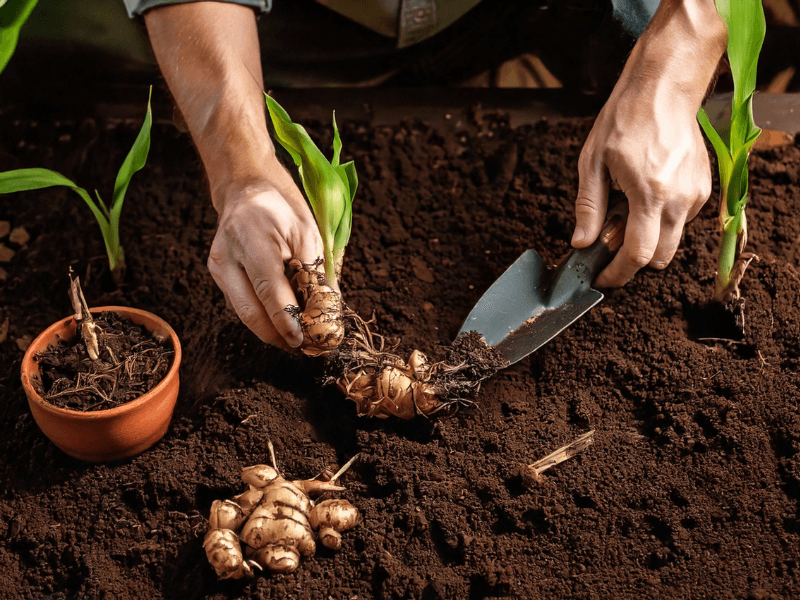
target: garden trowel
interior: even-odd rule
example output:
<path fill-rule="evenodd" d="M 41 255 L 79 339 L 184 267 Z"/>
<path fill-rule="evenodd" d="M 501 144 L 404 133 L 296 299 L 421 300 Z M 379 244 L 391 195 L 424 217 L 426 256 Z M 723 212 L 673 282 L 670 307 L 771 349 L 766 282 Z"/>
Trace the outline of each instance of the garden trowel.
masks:
<path fill-rule="evenodd" d="M 487 345 L 494 347 L 511 365 L 547 343 L 603 299 L 603 294 L 591 287 L 592 282 L 611 260 L 623 241 L 627 215 L 618 213 L 609 218 L 595 242 L 587 248 L 573 250 L 556 266 L 549 268 L 535 250 L 527 250 L 492 284 L 469 314 L 458 334 L 475 331 L 482 335 Z"/>

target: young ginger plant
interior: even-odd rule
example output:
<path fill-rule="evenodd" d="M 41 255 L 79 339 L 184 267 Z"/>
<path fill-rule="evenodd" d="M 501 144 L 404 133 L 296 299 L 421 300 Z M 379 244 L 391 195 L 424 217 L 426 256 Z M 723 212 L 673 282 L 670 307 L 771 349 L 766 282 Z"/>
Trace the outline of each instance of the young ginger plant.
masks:
<path fill-rule="evenodd" d="M 747 224 L 745 211 L 748 195 L 748 174 L 747 163 L 750 152 L 761 131 L 754 122 L 752 103 L 755 90 L 757 65 L 766 30 L 764 13 L 761 0 L 716 0 L 717 8 L 728 29 L 727 51 L 734 84 L 729 128 L 714 129 L 702 107 L 698 113 L 699 122 L 717 153 L 721 192 L 719 219 L 722 235 L 714 297 L 716 301 L 727 304 L 741 299 L 739 285 L 745 270 L 755 255 L 744 252 L 747 242 Z"/>
<path fill-rule="evenodd" d="M 110 207 L 106 204 L 95 189 L 96 203 L 92 198 L 88 191 L 78 186 L 68 178 L 54 171 L 42 168 L 28 168 L 9 171 L 0 173 L 0 193 L 9 193 L 34 190 L 56 186 L 62 186 L 70 188 L 82 198 L 94 215 L 101 230 L 112 274 L 117 282 L 121 281 L 124 275 L 125 263 L 124 251 L 120 242 L 119 230 L 120 218 L 125 195 L 133 175 L 145 166 L 150 146 L 150 133 L 152 122 L 150 100 L 149 98 L 144 122 L 130 151 L 124 161 L 117 175 Z"/>
<path fill-rule="evenodd" d="M 319 271 L 319 263 L 304 265 L 295 260 L 290 265 L 297 270 L 297 284 L 305 303 L 304 311 L 298 313 L 305 340 L 302 351 L 310 355 L 322 355 L 337 347 L 344 337 L 343 306 L 338 283 L 345 250 L 350 237 L 352 221 L 352 205 L 358 184 L 354 163 L 339 164 L 342 146 L 334 114 L 333 121 L 334 136 L 332 161 L 328 161 L 301 125 L 294 123 L 284 109 L 271 96 L 265 95 L 275 139 L 288 153 L 298 168 L 303 187 L 315 217 L 322 238 L 324 256 L 320 258 L 325 270 Z M 289 311 L 294 312 L 296 307 L 289 307 Z"/>
<path fill-rule="evenodd" d="M 382 418 L 394 416 L 408 420 L 418 414 L 430 415 L 454 403 L 460 403 L 466 395 L 477 390 L 483 380 L 505 364 L 485 344 L 470 337 L 455 341 L 447 362 L 431 362 L 420 351 L 414 351 L 407 361 L 393 353 L 394 345 L 390 344 L 353 311 L 348 309 L 342 300 L 338 284 L 344 251 L 350 237 L 353 199 L 357 186 L 356 172 L 352 162 L 340 164 L 341 143 L 334 115 L 333 158 L 329 163 L 302 127 L 292 122 L 285 110 L 271 97 L 265 96 L 276 140 L 290 155 L 298 168 L 302 184 L 317 221 L 324 247 L 324 257 L 312 264 L 304 264 L 295 259 L 289 263 L 296 273 L 294 280 L 304 303 L 303 311 L 293 306 L 285 309 L 299 319 L 304 334 L 303 353 L 314 356 L 325 355 L 330 367 L 341 375 L 331 378 L 345 395 L 356 403 L 359 415 Z M 324 272 L 318 269 L 324 261 Z"/>

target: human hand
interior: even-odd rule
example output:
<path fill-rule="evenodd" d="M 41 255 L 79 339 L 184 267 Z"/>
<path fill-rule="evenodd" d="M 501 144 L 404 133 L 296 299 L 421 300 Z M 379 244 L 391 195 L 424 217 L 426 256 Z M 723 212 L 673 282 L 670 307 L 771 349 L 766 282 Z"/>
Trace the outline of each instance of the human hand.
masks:
<path fill-rule="evenodd" d="M 219 226 L 210 251 L 208 266 L 212 276 L 243 323 L 263 341 L 286 350 L 299 347 L 304 338 L 299 324 L 284 308 L 298 303 L 285 272 L 285 264 L 295 257 L 304 263 L 312 263 L 322 255 L 322 242 L 313 216 L 303 196 L 290 178 L 277 186 L 270 183 L 228 189 L 225 193 L 218 192 L 213 200 L 220 213 Z"/>
<path fill-rule="evenodd" d="M 596 239 L 607 216 L 609 185 L 617 186 L 628 198 L 629 212 L 624 243 L 615 257 L 594 283 L 599 287 L 619 287 L 628 282 L 640 268 L 648 265 L 661 270 L 668 265 L 677 250 L 685 223 L 695 217 L 710 195 L 712 189 L 710 163 L 696 115 L 724 47 L 725 31 L 713 3 L 689 0 L 681 5 L 665 0 L 634 49 L 618 82 L 590 132 L 579 159 L 579 187 L 576 203 L 576 225 L 571 244 L 577 248 L 587 247 Z"/>
<path fill-rule="evenodd" d="M 670 98 L 660 98 L 657 92 L 644 85 L 610 100 L 602 110 L 582 150 L 578 165 L 580 182 L 576 204 L 576 226 L 572 241 L 573 247 L 586 247 L 596 239 L 606 218 L 610 183 L 616 184 L 627 196 L 629 212 L 624 243 L 613 260 L 594 282 L 600 287 L 618 287 L 624 285 L 645 265 L 661 270 L 668 265 L 678 248 L 685 223 L 694 218 L 709 197 L 712 189 L 710 162 L 694 110 L 670 106 Z"/>
<path fill-rule="evenodd" d="M 299 324 L 284 308 L 298 303 L 283 266 L 292 259 L 311 264 L 323 255 L 321 238 L 310 208 L 288 172 L 279 162 L 268 133 L 256 19 L 254 11 L 249 6 L 216 2 L 161 5 L 147 10 L 144 15 L 151 43 L 160 67 L 201 156 L 208 176 L 213 204 L 219 215 L 218 229 L 211 248 L 208 264 L 210 272 L 243 323 L 264 341 L 287 350 L 301 346 L 303 337 Z"/>

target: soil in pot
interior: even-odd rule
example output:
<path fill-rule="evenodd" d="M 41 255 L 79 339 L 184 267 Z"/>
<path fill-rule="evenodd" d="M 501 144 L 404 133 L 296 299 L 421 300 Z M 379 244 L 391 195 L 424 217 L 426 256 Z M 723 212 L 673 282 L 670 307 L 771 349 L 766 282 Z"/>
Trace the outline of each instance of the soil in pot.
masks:
<path fill-rule="evenodd" d="M 98 330 L 100 357 L 95 361 L 89 357 L 85 343 L 79 336 L 69 341 L 62 340 L 55 346 L 50 346 L 37 356 L 42 380 L 34 379 L 34 387 L 44 400 L 61 408 L 80 411 L 108 410 L 134 400 L 151 390 L 164 378 L 172 363 L 173 349 L 142 326 L 112 312 L 104 312 L 94 319 Z"/>

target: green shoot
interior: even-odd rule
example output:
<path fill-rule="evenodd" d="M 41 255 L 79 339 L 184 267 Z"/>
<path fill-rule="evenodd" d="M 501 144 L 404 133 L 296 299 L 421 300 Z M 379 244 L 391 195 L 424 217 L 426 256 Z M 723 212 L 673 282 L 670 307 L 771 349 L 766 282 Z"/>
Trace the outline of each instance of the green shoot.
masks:
<path fill-rule="evenodd" d="M 340 157 L 342 145 L 335 119 L 335 111 L 333 118 L 334 137 L 332 161 L 328 161 L 301 125 L 292 122 L 285 110 L 270 96 L 265 95 L 268 109 L 274 130 L 274 137 L 289 154 L 298 168 L 303 187 L 313 211 L 323 241 L 325 273 L 327 284 L 337 290 L 345 248 L 350 238 L 352 219 L 352 204 L 357 188 L 357 177 L 353 161 L 340 165 Z"/>
<path fill-rule="evenodd" d="M 44 168 L 31 168 L 14 170 L 0 173 L 0 193 L 9 193 L 33 190 L 56 186 L 62 186 L 70 188 L 82 198 L 92 212 L 101 230 L 112 274 L 119 283 L 124 276 L 125 260 L 119 234 L 120 216 L 126 192 L 133 175 L 145 166 L 150 146 L 150 133 L 152 122 L 152 116 L 149 97 L 145 118 L 140 131 L 130 151 L 124 161 L 117 175 L 110 208 L 102 199 L 95 189 L 96 203 L 92 198 L 88 191 L 78 186 L 73 182 L 59 173 Z"/>
<path fill-rule="evenodd" d="M 39 0 L 11 0 L 7 2 L 0 0 L 0 73 L 3 72 L 15 50 L 17 45 L 21 28 L 27 20 Z"/>
<path fill-rule="evenodd" d="M 747 242 L 747 223 L 744 209 L 748 199 L 748 176 L 747 163 L 750 152 L 761 131 L 754 122 L 752 104 L 756 81 L 757 64 L 766 29 L 764 13 L 761 0 L 716 0 L 717 8 L 728 29 L 727 51 L 734 83 L 734 91 L 732 100 L 730 126 L 716 131 L 702 107 L 698 113 L 699 123 L 712 144 L 717 155 L 721 189 L 720 212 L 720 225 L 722 237 L 714 299 L 727 304 L 740 298 L 739 284 L 746 268 L 754 255 L 743 252 Z"/>

